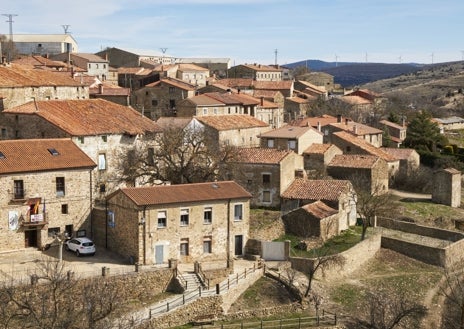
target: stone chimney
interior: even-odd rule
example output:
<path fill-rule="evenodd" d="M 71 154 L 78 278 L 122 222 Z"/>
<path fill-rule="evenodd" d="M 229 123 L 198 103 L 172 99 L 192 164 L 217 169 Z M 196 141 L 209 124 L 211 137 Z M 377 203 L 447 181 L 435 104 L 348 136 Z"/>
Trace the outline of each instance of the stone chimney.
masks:
<path fill-rule="evenodd" d="M 260 105 L 263 106 L 264 104 L 264 98 L 262 95 L 260 98 Z"/>
<path fill-rule="evenodd" d="M 103 94 L 103 90 L 104 90 L 103 84 L 99 84 L 99 94 Z"/>
<path fill-rule="evenodd" d="M 317 123 L 317 129 L 320 133 L 321 131 L 321 124 L 319 120 Z M 308 125 L 309 127 L 309 122 Z"/>
<path fill-rule="evenodd" d="M 349 119 L 347 118 L 345 118 L 345 125 L 348 125 Z"/>
<path fill-rule="evenodd" d="M 295 169 L 295 178 L 306 178 L 307 176 L 305 170 L 301 169 L 297 169 L 296 171 Z"/>
<path fill-rule="evenodd" d="M 342 121 L 342 117 L 339 113 L 337 116 L 337 123 L 341 123 Z"/>
<path fill-rule="evenodd" d="M 358 128 L 357 130 L 357 125 L 353 125 L 353 133 L 357 135 L 358 131 L 357 132 Z"/>

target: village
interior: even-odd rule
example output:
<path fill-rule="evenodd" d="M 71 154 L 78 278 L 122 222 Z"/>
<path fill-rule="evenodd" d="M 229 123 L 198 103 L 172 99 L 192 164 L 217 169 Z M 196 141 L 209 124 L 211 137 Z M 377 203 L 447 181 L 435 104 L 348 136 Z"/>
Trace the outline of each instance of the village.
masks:
<path fill-rule="evenodd" d="M 72 241 L 88 241 L 95 247 L 89 251 L 96 259 L 103 251 L 110 253 L 131 275 L 124 272 L 116 285 L 120 292 L 131 286 L 130 290 L 151 290 L 153 296 L 169 290 L 184 296 L 184 302 L 159 313 L 139 310 L 137 323 L 126 324 L 128 328 L 167 328 L 197 321 L 206 324 L 225 316 L 233 303 L 250 286 L 265 274 L 292 288 L 292 279 L 287 268 L 308 275 L 308 268 L 314 269 L 300 293 L 301 298 L 315 297 L 306 303 L 314 307 L 316 294 L 311 294 L 311 279 L 322 274 L 317 270 L 326 266 L 324 278 L 348 275 L 367 262 L 383 247 L 421 262 L 445 269 L 454 267 L 460 260 L 464 234 L 457 220 L 454 229 L 430 227 L 402 219 L 389 202 L 399 183 L 421 170 L 421 157 L 414 147 L 405 147 L 410 118 L 402 117 L 395 123 L 387 110 L 388 99 L 380 93 L 361 88 L 344 89 L 328 73 L 309 72 L 295 77 L 295 71 L 284 66 L 259 63 L 232 65 L 229 58 L 176 58 L 165 53 L 137 53 L 111 47 L 94 54 L 80 53 L 72 35 L 17 36 L 14 43 L 15 56 L 3 56 L 0 66 L 0 257 L 29 253 L 51 255 L 58 264 L 76 262 L 85 252 L 84 246 L 73 250 Z M 450 166 L 434 170 L 429 178 L 433 188 L 428 197 L 432 203 L 458 209 L 461 206 L 461 171 Z M 349 250 L 337 255 L 317 253 L 305 258 L 293 254 L 294 249 L 310 250 L 316 240 L 319 245 L 357 227 L 361 229 L 359 243 Z M 274 227 L 282 226 L 285 234 L 299 238 L 297 247 L 290 240 L 264 239 L 250 230 L 254 210 L 280 213 Z M 430 118 L 433 128 L 442 132 L 463 129 L 464 120 L 459 118 Z M 41 279 L 27 272 L 25 286 L 38 285 Z M 116 328 L 116 317 L 103 317 L 105 328 Z M 340 323 L 331 314 L 325 326 L 337 327 Z M 108 279 L 112 265 L 104 265 L 101 277 Z M 189 303 L 185 302 L 185 292 L 199 294 Z M 411 235 L 433 239 L 419 244 Z M 229 274 L 236 278 L 236 288 L 230 288 Z M 219 298 L 224 289 L 224 279 L 230 292 Z M 90 264 L 94 257 L 84 258 Z"/>

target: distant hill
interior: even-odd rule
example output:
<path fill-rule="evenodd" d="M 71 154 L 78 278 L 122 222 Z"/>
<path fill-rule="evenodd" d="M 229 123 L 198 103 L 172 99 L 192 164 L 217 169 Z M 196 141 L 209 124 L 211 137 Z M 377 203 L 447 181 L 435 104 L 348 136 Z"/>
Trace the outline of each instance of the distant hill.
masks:
<path fill-rule="evenodd" d="M 364 63 L 342 62 L 326 62 L 318 60 L 306 60 L 285 65 L 291 68 L 301 67 L 302 66 L 307 67 L 311 71 L 316 71 L 325 72 L 334 76 L 334 82 L 348 88 L 361 85 L 370 82 L 393 77 L 404 74 L 412 73 L 421 69 L 424 65 L 413 63 L 396 64 L 374 63 Z"/>

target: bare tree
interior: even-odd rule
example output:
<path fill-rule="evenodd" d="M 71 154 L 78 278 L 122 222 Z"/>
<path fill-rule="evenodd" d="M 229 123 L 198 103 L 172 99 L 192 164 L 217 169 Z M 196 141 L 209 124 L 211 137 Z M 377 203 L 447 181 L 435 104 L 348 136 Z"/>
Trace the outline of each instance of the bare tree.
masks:
<path fill-rule="evenodd" d="M 374 182 L 368 184 L 364 178 L 360 176 L 352 176 L 350 179 L 354 187 L 353 195 L 353 199 L 356 203 L 356 209 L 361 221 L 362 229 L 361 240 L 365 240 L 366 233 L 368 227 L 374 225 L 376 216 L 391 212 L 394 205 L 393 200 L 393 196 L 390 192 L 385 192 L 384 185 L 380 183 Z"/>
<path fill-rule="evenodd" d="M 347 328 L 360 329 L 383 329 L 406 328 L 420 328 L 420 320 L 427 314 L 427 309 L 422 305 L 407 297 L 405 292 L 396 292 L 374 291 L 368 293 L 362 308 L 366 312 L 359 317 L 354 317 L 348 320 L 346 324 Z"/>
<path fill-rule="evenodd" d="M 321 248 L 312 250 L 313 256 L 307 264 L 303 272 L 307 278 L 308 282 L 304 297 L 308 297 L 312 291 L 312 283 L 317 272 L 323 272 L 331 267 L 337 267 L 341 268 L 345 263 L 345 259 L 339 254 L 330 254 L 329 249 L 325 248 Z"/>
<path fill-rule="evenodd" d="M 458 329 L 464 329 L 464 272 L 462 268 L 463 261 L 461 261 L 456 263 L 457 265 L 445 270 L 444 277 L 444 282 L 440 287 L 441 295 L 445 297 L 445 309 L 443 319 L 443 328 Z"/>
<path fill-rule="evenodd" d="M 140 185 L 147 183 L 152 183 L 168 181 L 174 184 L 210 181 L 217 179 L 224 179 L 227 175 L 227 165 L 236 154 L 234 147 L 227 145 L 219 145 L 205 130 L 172 127 L 165 129 L 163 133 L 156 136 L 156 147 L 150 149 L 145 146 L 135 147 L 120 156 L 120 160 L 118 176 L 124 181 L 133 182 L 138 181 Z"/>

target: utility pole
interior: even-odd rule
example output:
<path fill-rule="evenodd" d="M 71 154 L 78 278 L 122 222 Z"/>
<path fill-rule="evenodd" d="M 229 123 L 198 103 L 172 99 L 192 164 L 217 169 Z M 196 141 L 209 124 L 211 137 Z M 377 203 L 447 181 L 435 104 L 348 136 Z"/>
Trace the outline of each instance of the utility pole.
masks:
<path fill-rule="evenodd" d="M 277 69 L 277 57 L 278 51 L 276 48 L 274 52 L 275 54 L 275 66 Z"/>
<path fill-rule="evenodd" d="M 16 14 L 1 14 L 4 16 L 8 17 L 8 19 L 9 20 L 5 21 L 9 23 L 9 35 L 8 50 L 8 54 L 7 58 L 8 62 L 10 62 L 12 58 L 11 59 L 12 55 L 13 38 L 13 34 L 12 23 L 14 22 L 13 19 L 14 16 L 19 16 Z"/>
<path fill-rule="evenodd" d="M 365 61 L 367 64 L 368 60 L 368 55 L 366 51 L 365 53 Z"/>
<path fill-rule="evenodd" d="M 339 57 L 336 53 L 335 56 L 335 65 L 337 68 L 338 64 L 338 59 Z"/>
<path fill-rule="evenodd" d="M 464 50 L 461 50 L 462 59 L 464 62 Z"/>
<path fill-rule="evenodd" d="M 400 55 L 398 59 L 399 59 L 399 64 L 403 63 L 402 62 L 402 56 Z"/>
<path fill-rule="evenodd" d="M 431 64 L 434 64 L 434 53 L 432 53 L 431 56 Z"/>

